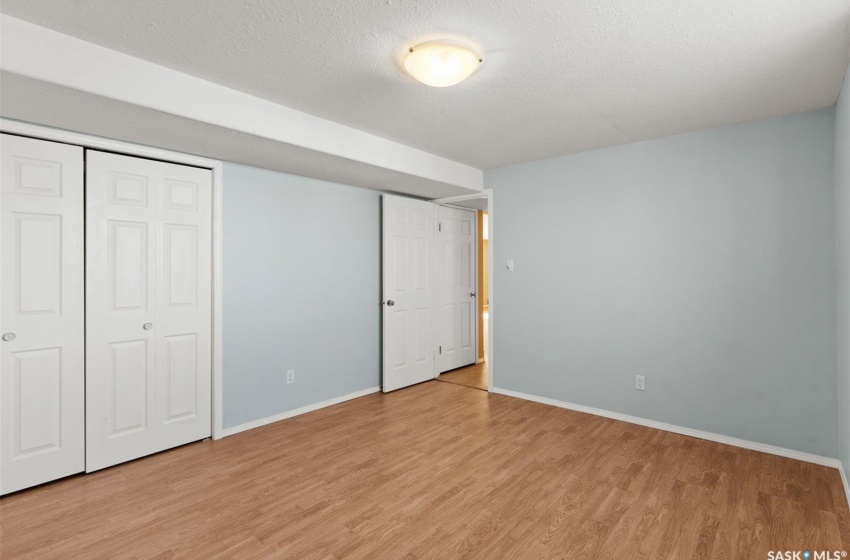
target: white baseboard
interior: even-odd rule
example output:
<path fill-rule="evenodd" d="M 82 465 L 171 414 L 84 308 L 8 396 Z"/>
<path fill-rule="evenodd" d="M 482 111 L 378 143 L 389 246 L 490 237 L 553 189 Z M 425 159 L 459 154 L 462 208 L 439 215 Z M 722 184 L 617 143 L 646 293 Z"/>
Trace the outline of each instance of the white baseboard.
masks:
<path fill-rule="evenodd" d="M 323 408 L 378 392 L 382 389 L 379 386 L 370 388 L 327 400 L 275 415 L 228 428 L 224 429 L 222 433 L 222 437 L 226 437 L 232 435 L 248 430 L 300 415 Z"/>
<path fill-rule="evenodd" d="M 492 392 L 499 394 L 590 414 L 692 437 L 798 460 L 839 469 L 844 477 L 844 473 L 839 459 L 831 458 L 741 439 L 675 425 L 595 408 L 494 387 Z M 845 479 L 845 489 L 849 488 Z"/>

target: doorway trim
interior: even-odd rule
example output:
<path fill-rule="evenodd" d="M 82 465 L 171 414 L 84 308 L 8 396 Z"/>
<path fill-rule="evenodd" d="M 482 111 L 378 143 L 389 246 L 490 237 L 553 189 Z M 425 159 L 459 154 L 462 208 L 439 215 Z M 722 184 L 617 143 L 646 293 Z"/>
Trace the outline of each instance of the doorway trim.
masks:
<path fill-rule="evenodd" d="M 470 208 L 456 205 L 457 202 L 486 198 L 487 202 L 488 222 L 488 264 L 487 268 L 488 282 L 488 292 L 487 297 L 489 302 L 488 315 L 488 327 L 487 348 L 485 354 L 485 361 L 487 365 L 487 372 L 488 392 L 493 392 L 495 367 L 493 357 L 494 323 L 494 277 L 493 273 L 494 263 L 493 257 L 494 253 L 494 198 L 492 189 L 485 189 L 482 191 L 466 195 L 461 195 L 431 200 L 435 204 L 470 210 Z"/>
<path fill-rule="evenodd" d="M 223 438 L 222 355 L 222 205 L 223 165 L 221 161 L 173 151 L 105 138 L 92 135 L 47 127 L 4 118 L 0 118 L 0 132 L 37 139 L 62 143 L 149 159 L 186 165 L 212 170 L 212 354 L 211 429 L 212 439 Z"/>

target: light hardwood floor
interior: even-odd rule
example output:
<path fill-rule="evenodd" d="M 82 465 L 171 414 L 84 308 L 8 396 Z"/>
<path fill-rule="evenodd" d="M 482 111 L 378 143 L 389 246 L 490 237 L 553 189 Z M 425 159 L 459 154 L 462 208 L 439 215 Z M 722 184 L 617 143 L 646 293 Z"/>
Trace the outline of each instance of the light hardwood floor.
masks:
<path fill-rule="evenodd" d="M 201 442 L 88 475 L 74 477 L 0 499 L 0 554 L 4 558 L 119 559 L 128 558 L 477 559 L 766 559 L 768 550 L 850 550 L 849 514 L 837 470 L 434 381 L 385 395 L 375 394 L 213 442 Z"/>
<path fill-rule="evenodd" d="M 485 362 L 482 362 L 447 372 L 440 375 L 437 380 L 487 391 L 487 366 Z"/>

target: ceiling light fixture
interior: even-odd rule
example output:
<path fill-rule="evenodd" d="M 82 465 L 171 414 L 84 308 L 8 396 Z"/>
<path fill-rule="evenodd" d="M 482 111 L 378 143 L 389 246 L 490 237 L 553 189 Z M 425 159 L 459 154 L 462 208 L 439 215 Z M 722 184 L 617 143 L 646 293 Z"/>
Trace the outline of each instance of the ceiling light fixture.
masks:
<path fill-rule="evenodd" d="M 410 48 L 404 59 L 404 68 L 410 75 L 423 84 L 435 87 L 444 87 L 454 85 L 468 78 L 482 63 L 482 58 L 464 45 L 451 41 L 431 41 Z"/>

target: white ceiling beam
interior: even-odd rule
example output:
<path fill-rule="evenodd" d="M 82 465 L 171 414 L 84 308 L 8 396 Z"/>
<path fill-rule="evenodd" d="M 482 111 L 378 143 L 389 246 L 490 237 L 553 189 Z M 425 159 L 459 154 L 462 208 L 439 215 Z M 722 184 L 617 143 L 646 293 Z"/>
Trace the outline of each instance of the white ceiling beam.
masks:
<path fill-rule="evenodd" d="M 5 15 L 0 15 L 0 70 L 171 114 L 394 171 L 475 191 L 483 190 L 483 174 L 482 170 L 396 142 L 296 110 L 217 84 Z"/>

